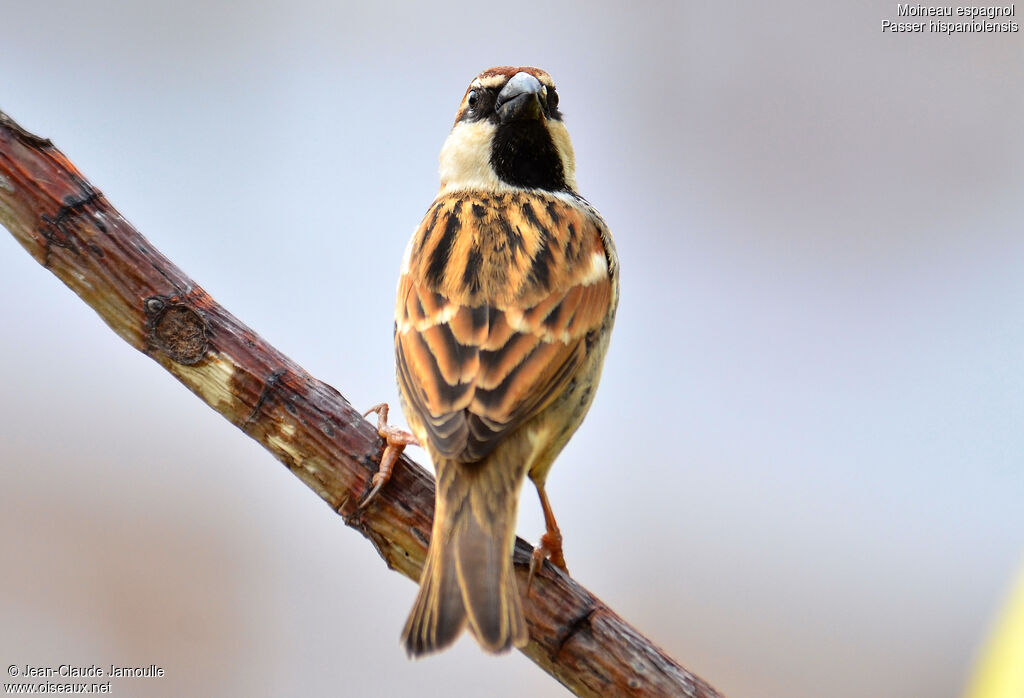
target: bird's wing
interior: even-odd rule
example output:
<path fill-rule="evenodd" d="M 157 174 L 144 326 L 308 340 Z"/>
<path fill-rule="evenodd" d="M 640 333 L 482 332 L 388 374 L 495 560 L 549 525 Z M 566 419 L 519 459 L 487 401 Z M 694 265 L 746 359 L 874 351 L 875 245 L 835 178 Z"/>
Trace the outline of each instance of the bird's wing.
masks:
<path fill-rule="evenodd" d="M 408 406 L 415 410 L 429 442 L 441 456 L 471 463 L 484 458 L 504 436 L 540 412 L 570 384 L 616 302 L 614 258 L 606 247 L 602 221 L 587 207 L 556 197 L 521 194 L 486 197 L 464 195 L 443 198 L 427 215 L 410 244 L 399 285 L 395 334 L 398 381 Z"/>

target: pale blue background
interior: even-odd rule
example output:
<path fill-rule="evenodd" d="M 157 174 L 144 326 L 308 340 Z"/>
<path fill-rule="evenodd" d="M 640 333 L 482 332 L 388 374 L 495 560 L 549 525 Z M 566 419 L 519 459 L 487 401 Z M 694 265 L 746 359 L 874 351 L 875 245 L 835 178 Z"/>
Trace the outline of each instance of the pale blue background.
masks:
<path fill-rule="evenodd" d="M 622 261 L 622 303 L 601 389 L 589 418 L 552 472 L 549 485 L 574 575 L 671 654 L 732 697 L 956 696 L 1024 549 L 1024 35 L 882 35 L 897 3 L 651 3 L 378 4 L 373 8 L 324 2 L 145 3 L 4 1 L 0 58 L 0 107 L 33 132 L 50 137 L 147 237 L 235 314 L 358 406 L 396 400 L 391 359 L 392 293 L 404 244 L 437 190 L 436 158 L 466 84 L 482 68 L 501 63 L 537 64 L 555 76 L 577 152 L 580 188 L 610 222 Z M 561 689 L 521 656 L 489 659 L 468 638 L 445 655 L 412 664 L 399 649 L 398 634 L 416 591 L 292 475 L 143 356 L 130 349 L 5 234 L 0 235 L 0 367 L 5 397 L 0 404 L 0 664 L 161 664 L 166 678 L 114 681 L 118 695 L 562 695 Z M 520 532 L 534 541 L 543 526 L 532 492 L 525 494 Z"/>

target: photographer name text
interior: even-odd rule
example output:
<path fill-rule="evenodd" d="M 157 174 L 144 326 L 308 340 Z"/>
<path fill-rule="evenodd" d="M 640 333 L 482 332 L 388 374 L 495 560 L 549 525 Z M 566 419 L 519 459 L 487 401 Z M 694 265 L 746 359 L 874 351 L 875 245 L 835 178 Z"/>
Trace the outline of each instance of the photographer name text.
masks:
<path fill-rule="evenodd" d="M 80 666 L 65 664 L 57 666 L 42 666 L 24 665 L 20 675 L 27 678 L 51 678 L 55 677 L 74 678 L 102 678 L 106 677 L 119 678 L 149 678 L 165 676 L 165 670 L 161 667 L 154 664 L 144 667 L 111 665 L 106 669 L 97 665 Z M 17 675 L 16 668 L 12 666 L 8 674 Z"/>

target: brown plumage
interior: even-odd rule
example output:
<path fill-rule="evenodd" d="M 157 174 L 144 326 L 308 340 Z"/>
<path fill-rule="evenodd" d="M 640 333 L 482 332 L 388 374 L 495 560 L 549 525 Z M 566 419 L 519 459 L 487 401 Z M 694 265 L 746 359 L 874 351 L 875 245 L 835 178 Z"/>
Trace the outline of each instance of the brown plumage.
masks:
<path fill-rule="evenodd" d="M 428 558 L 417 599 L 402 636 L 409 654 L 419 655 L 443 648 L 454 641 L 467 623 L 483 648 L 494 653 L 524 645 L 529 638 L 511 560 L 519 493 L 527 473 L 536 484 L 545 514 L 547 530 L 534 560 L 547 556 L 564 568 L 560 536 L 544 490 L 547 471 L 590 407 L 612 327 L 618 296 L 618 265 L 610 234 L 599 214 L 576 193 L 574 158 L 550 76 L 535 68 L 501 67 L 482 72 L 468 88 L 441 156 L 442 189 L 409 242 L 398 286 L 395 337 L 397 376 L 406 417 L 418 440 L 430 453 L 437 472 L 436 509 Z"/>

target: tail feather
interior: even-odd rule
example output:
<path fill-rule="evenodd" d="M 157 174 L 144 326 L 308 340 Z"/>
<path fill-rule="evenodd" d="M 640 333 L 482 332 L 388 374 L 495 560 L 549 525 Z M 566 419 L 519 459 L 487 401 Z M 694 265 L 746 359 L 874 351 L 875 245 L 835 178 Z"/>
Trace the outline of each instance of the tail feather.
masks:
<path fill-rule="evenodd" d="M 506 651 L 514 645 L 519 646 L 525 644 L 527 633 L 519 596 L 512 570 L 511 553 L 504 541 L 490 535 L 477 524 L 473 515 L 468 515 L 469 522 L 454 545 L 456 568 L 469 623 L 478 641 L 486 650 L 496 653 Z"/>
<path fill-rule="evenodd" d="M 465 626 L 466 616 L 457 577 L 454 558 L 450 555 L 443 555 L 439 549 L 436 554 L 432 546 L 421 580 L 421 586 L 412 611 L 403 630 L 404 644 L 409 655 L 418 656 L 443 649 L 454 642 Z"/>
<path fill-rule="evenodd" d="M 514 531 L 516 491 L 509 492 L 507 497 L 498 497 L 498 510 L 483 503 L 495 504 L 494 491 L 470 473 L 462 472 L 458 478 L 445 477 L 444 467 L 439 467 L 438 497 L 431 541 L 418 595 L 403 632 L 404 645 L 411 656 L 418 656 L 440 650 L 453 643 L 467 623 L 481 646 L 489 652 L 497 653 L 527 644 L 528 633 L 514 576 L 511 556 Z M 462 467 L 455 464 L 446 464 L 447 468 Z"/>

